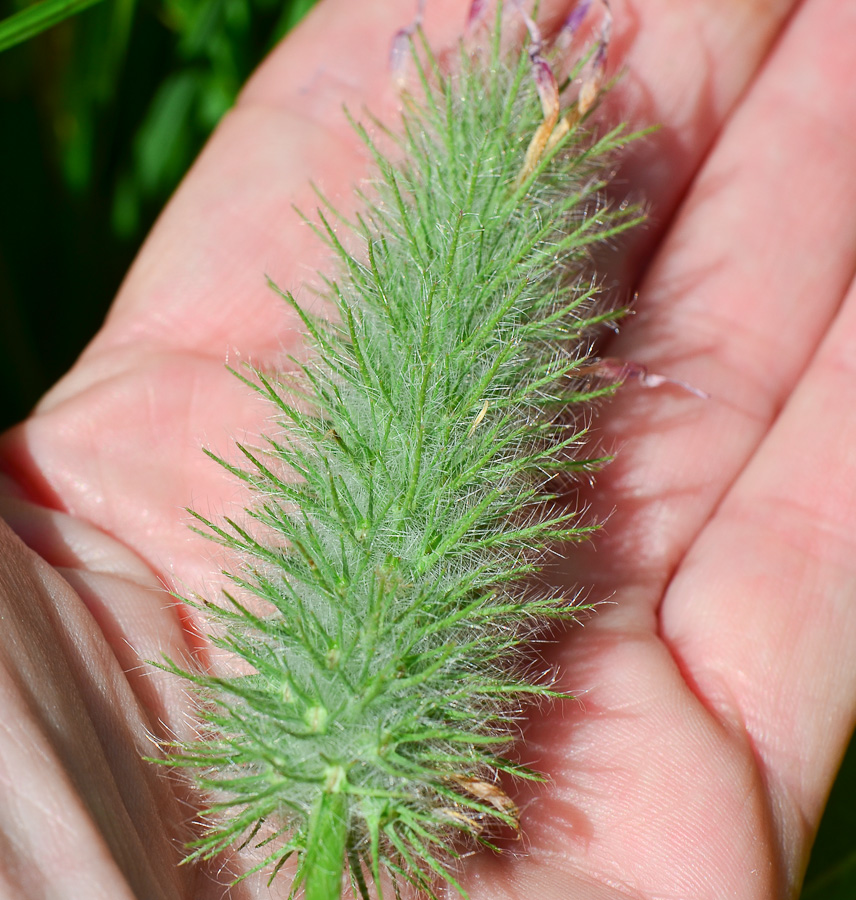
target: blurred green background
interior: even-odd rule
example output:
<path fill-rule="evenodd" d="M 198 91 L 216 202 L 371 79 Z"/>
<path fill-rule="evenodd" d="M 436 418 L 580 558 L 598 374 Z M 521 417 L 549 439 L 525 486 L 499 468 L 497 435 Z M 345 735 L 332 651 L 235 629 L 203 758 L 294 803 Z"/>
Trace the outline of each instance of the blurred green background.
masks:
<path fill-rule="evenodd" d="M 37 37 L 0 54 L 0 427 L 22 418 L 45 391 L 68 368 L 101 323 L 120 282 L 149 227 L 246 78 L 273 44 L 305 14 L 315 0 L 104 0 Z M 0 0 L 0 19 L 27 7 L 29 0 Z"/>
<path fill-rule="evenodd" d="M 0 54 L 0 429 L 24 417 L 39 397 L 69 367 L 101 323 L 120 282 L 149 227 L 248 75 L 274 43 L 302 18 L 316 0 L 104 0 L 35 38 Z M 838 779 L 812 856 L 802 900 L 856 900 L 856 743 L 852 744 Z M 29 6 L 27 0 L 0 0 L 0 20 Z"/>

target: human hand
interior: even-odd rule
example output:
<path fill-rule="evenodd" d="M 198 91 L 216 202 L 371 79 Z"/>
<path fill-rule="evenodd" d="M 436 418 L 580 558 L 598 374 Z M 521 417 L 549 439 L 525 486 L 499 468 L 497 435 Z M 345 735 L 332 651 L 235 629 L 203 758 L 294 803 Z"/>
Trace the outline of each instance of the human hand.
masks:
<path fill-rule="evenodd" d="M 624 174 L 652 203 L 652 225 L 632 256 L 647 262 L 635 316 L 608 352 L 674 374 L 710 392 L 707 403 L 670 391 L 623 390 L 598 423 L 620 456 L 598 480 L 594 508 L 614 514 L 591 550 L 573 551 L 563 578 L 594 586 L 590 597 L 614 599 L 554 649 L 566 688 L 583 692 L 581 702 L 547 709 L 527 730 L 524 754 L 553 780 L 522 812 L 526 852 L 470 857 L 463 865 L 472 900 L 540 893 L 549 897 L 764 897 L 793 895 L 832 776 L 853 724 L 852 591 L 853 462 L 848 459 L 854 390 L 846 365 L 856 302 L 851 290 L 856 243 L 852 55 L 856 19 L 843 0 L 749 4 L 616 4 L 613 55 L 628 67 L 604 114 L 664 127 L 626 162 Z M 262 430 L 267 411 L 223 370 L 225 356 L 268 366 L 300 342 L 295 323 L 264 287 L 263 272 L 288 288 L 325 263 L 320 250 L 291 212 L 291 203 L 311 209 L 310 176 L 341 206 L 366 165 L 338 107 L 368 105 L 383 117 L 395 103 L 386 68 L 388 37 L 411 13 L 410 3 L 350 4 L 328 0 L 256 75 L 163 216 L 124 285 L 109 321 L 73 370 L 3 444 L 3 461 L 33 499 L 97 526 L 137 552 L 159 576 L 187 591 L 212 578 L 212 550 L 186 532 L 185 505 L 217 514 L 244 499 L 199 449 L 203 443 L 228 456 L 231 439 Z M 128 644 L 182 649 L 177 638 L 160 639 L 176 622 L 162 605 L 130 620 L 122 639 L 103 633 L 116 655 Z M 437 1 L 429 6 L 428 30 L 435 45 L 455 39 L 465 4 Z M 637 283 L 643 264 L 627 264 L 626 285 Z M 551 3 L 543 10 L 558 19 L 568 3 Z M 174 855 L 152 863 L 174 870 Z"/>

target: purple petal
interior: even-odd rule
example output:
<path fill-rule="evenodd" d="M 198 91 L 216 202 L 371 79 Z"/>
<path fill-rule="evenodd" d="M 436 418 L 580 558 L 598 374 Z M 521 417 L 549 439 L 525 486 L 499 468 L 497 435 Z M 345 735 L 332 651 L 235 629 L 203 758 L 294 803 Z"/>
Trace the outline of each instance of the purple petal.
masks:
<path fill-rule="evenodd" d="M 552 69 L 545 59 L 539 55 L 533 59 L 533 74 L 545 117 L 558 108 L 559 102 L 558 84 Z"/>
<path fill-rule="evenodd" d="M 577 32 L 592 4 L 592 0 L 578 0 L 577 4 L 566 18 L 560 30 L 560 35 L 571 37 Z"/>
<path fill-rule="evenodd" d="M 391 42 L 389 54 L 389 69 L 394 79 L 398 80 L 402 79 L 405 71 L 410 54 L 410 42 L 411 32 L 406 28 L 401 28 L 394 35 Z"/>
<path fill-rule="evenodd" d="M 633 380 L 647 388 L 656 388 L 666 385 L 676 386 L 702 399 L 711 399 L 709 394 L 684 381 L 656 373 L 650 373 L 646 366 L 636 362 L 612 357 L 606 357 L 595 361 L 592 365 L 580 368 L 580 374 L 593 374 L 617 383 Z"/>
<path fill-rule="evenodd" d="M 610 44 L 613 21 L 611 11 L 606 0 L 600 0 L 603 4 L 603 18 L 601 24 L 601 33 L 593 55 L 584 70 L 577 104 L 580 114 L 586 114 L 597 102 L 604 81 L 609 44 Z"/>
<path fill-rule="evenodd" d="M 685 381 L 658 374 L 646 374 L 638 379 L 642 385 L 649 388 L 656 388 L 665 385 L 670 385 L 675 386 L 701 399 L 707 400 L 711 398 L 709 393 L 697 388 Z"/>
<path fill-rule="evenodd" d="M 395 81 L 403 82 L 406 69 L 411 53 L 411 37 L 423 23 L 426 0 L 418 0 L 416 15 L 410 25 L 401 28 L 394 34 L 390 44 L 389 61 L 389 69 Z"/>
<path fill-rule="evenodd" d="M 611 39 L 613 20 L 612 14 L 609 6 L 606 0 L 603 0 L 604 12 L 601 28 L 601 33 L 599 43 L 593 63 L 596 72 L 599 68 L 602 72 L 605 66 L 608 49 Z"/>
<path fill-rule="evenodd" d="M 487 0 L 472 0 L 466 22 L 466 29 L 468 33 L 479 24 L 484 17 L 487 7 Z"/>

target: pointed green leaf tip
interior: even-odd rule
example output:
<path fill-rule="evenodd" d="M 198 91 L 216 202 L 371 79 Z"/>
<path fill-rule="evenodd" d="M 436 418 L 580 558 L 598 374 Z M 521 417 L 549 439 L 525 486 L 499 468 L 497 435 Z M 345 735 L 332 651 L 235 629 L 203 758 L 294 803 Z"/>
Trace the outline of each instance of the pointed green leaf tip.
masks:
<path fill-rule="evenodd" d="M 233 844 L 259 845 L 258 868 L 276 871 L 292 854 L 296 859 L 295 891 L 302 885 L 309 900 L 334 900 L 348 883 L 358 897 L 383 875 L 413 883 L 430 895 L 439 879 L 456 886 L 452 866 L 460 839 L 486 842 L 496 830 L 518 828 L 517 810 L 498 782 L 499 776 L 539 777 L 506 759 L 521 706 L 529 697 L 562 697 L 525 660 L 525 643 L 550 621 L 573 618 L 578 607 L 562 596 L 536 596 L 524 584 L 550 544 L 587 538 L 593 526 L 559 503 L 563 473 L 594 468 L 600 461 L 576 458 L 592 401 L 605 391 L 587 384 L 592 336 L 611 314 L 591 268 L 591 248 L 639 222 L 638 209 L 610 206 L 601 195 L 615 154 L 630 138 L 619 128 L 597 138 L 583 124 L 593 90 L 582 61 L 567 83 L 570 97 L 561 104 L 551 54 L 530 20 L 531 45 L 510 59 L 501 58 L 498 13 L 491 51 L 463 52 L 453 75 L 443 72 L 416 29 L 410 64 L 418 90 L 406 99 L 394 164 L 361 125 L 355 126 L 376 159 L 377 179 L 354 224 L 321 212 L 317 229 L 339 261 L 339 280 L 328 280 L 327 298 L 337 314 L 328 321 L 299 310 L 313 352 L 294 377 L 255 373 L 254 386 L 276 405 L 283 428 L 262 452 L 242 447 L 248 466 L 238 474 L 258 491 L 250 525 L 202 523 L 245 559 L 212 641 L 243 660 L 240 676 L 187 675 L 199 689 L 206 726 L 198 742 L 175 750 L 171 762 L 198 769 L 198 783 L 211 794 L 210 829 L 195 847 L 195 855 L 210 856 Z M 353 256 L 336 233 L 348 226 L 361 247 Z"/>

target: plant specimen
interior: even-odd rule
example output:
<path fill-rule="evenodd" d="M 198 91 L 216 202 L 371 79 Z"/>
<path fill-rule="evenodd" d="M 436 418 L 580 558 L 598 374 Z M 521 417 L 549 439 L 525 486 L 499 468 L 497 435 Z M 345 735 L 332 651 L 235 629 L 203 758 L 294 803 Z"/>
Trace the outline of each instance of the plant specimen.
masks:
<path fill-rule="evenodd" d="M 313 316 L 283 292 L 305 326 L 310 350 L 290 374 L 256 372 L 245 380 L 272 401 L 283 427 L 261 450 L 244 447 L 245 467 L 228 467 L 256 491 L 249 524 L 199 522 L 244 561 L 225 609 L 209 608 L 219 627 L 213 641 L 243 662 L 239 675 L 184 673 L 199 686 L 206 725 L 198 743 L 174 750 L 172 763 L 196 768 L 198 781 L 211 792 L 210 829 L 194 848 L 197 855 L 212 855 L 235 843 L 256 842 L 274 874 L 292 854 L 297 862 L 294 884 L 310 900 L 337 899 L 347 877 L 355 894 L 368 897 L 368 883 L 410 881 L 430 894 L 437 879 L 456 884 L 453 862 L 459 839 L 490 844 L 492 832 L 518 828 L 518 814 L 499 777 L 539 778 L 509 758 L 523 702 L 562 697 L 523 650 L 550 622 L 575 618 L 575 599 L 536 591 L 530 581 L 551 544 L 585 539 L 596 526 L 560 499 L 567 474 L 590 472 L 600 464 L 581 449 L 593 401 L 614 387 L 591 353 L 597 329 L 616 317 L 592 268 L 592 251 L 640 220 L 638 208 L 611 205 L 602 197 L 616 153 L 629 138 L 620 127 L 595 137 L 585 122 L 601 91 L 609 18 L 592 50 L 564 77 L 532 18 L 516 7 L 510 12 L 529 29 L 528 46 L 510 55 L 502 44 L 500 7 L 486 49 L 462 52 L 453 67 L 441 66 L 416 26 L 405 34 L 417 89 L 405 95 L 401 125 L 381 139 L 395 142 L 391 160 L 364 126 L 354 125 L 374 157 L 377 178 L 361 196 L 363 210 L 348 222 L 323 202 L 314 226 L 338 259 L 338 276 L 324 279 L 332 316 Z M 568 17 L 557 44 L 577 30 L 590 3 L 584 2 Z M 486 13 L 476 1 L 468 27 L 476 29 Z"/>

